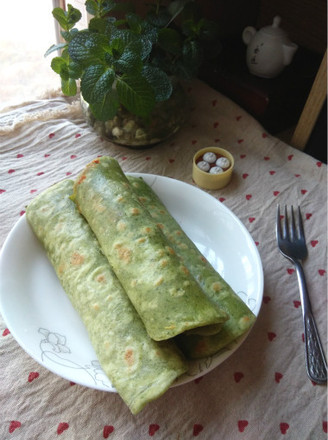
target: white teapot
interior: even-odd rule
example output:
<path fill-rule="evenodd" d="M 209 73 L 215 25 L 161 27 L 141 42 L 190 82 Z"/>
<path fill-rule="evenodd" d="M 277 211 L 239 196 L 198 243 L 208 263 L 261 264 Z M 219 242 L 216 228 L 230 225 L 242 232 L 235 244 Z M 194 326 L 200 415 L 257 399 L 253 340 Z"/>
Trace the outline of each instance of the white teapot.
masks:
<path fill-rule="evenodd" d="M 275 78 L 284 68 L 284 67 L 290 64 L 298 47 L 296 44 L 290 41 L 286 33 L 279 27 L 281 19 L 278 15 L 273 20 L 273 25 L 264 27 L 258 31 L 253 27 L 249 26 L 245 28 L 242 34 L 242 38 L 247 47 L 246 59 L 248 68 L 251 73 L 257 76 L 267 78 Z"/>

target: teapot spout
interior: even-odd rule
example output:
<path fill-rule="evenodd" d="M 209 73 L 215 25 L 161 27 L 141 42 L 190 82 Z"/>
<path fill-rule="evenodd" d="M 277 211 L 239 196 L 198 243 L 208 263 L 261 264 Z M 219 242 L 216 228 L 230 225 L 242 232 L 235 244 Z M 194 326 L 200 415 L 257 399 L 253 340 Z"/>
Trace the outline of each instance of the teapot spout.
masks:
<path fill-rule="evenodd" d="M 283 55 L 284 65 L 286 66 L 290 64 L 294 56 L 294 55 L 298 48 L 298 45 L 294 43 L 290 42 L 287 44 L 283 44 Z"/>

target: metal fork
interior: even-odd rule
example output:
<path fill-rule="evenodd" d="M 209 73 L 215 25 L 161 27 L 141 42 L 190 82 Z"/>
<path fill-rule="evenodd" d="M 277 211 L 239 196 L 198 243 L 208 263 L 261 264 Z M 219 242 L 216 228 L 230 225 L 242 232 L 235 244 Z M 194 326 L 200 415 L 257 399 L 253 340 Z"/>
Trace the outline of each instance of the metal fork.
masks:
<path fill-rule="evenodd" d="M 300 207 L 298 207 L 298 222 L 295 221 L 293 206 L 290 209 L 290 218 L 288 218 L 288 210 L 286 205 L 284 208 L 284 215 L 281 217 L 279 204 L 277 208 L 276 232 L 278 247 L 283 256 L 289 260 L 294 264 L 297 274 L 300 293 L 302 307 L 304 330 L 307 373 L 310 379 L 317 384 L 323 384 L 327 382 L 327 364 L 315 321 L 313 316 L 304 273 L 302 263 L 308 255 Z"/>

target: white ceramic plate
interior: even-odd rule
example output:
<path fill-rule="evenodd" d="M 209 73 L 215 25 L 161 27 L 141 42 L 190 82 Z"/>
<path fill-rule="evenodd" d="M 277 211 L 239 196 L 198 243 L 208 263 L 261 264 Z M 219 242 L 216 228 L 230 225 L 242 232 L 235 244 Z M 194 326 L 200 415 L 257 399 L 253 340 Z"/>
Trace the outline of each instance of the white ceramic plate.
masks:
<path fill-rule="evenodd" d="M 2 250 L 0 260 L 0 310 L 11 333 L 24 350 L 39 363 L 49 370 L 70 381 L 89 387 L 105 391 L 115 391 L 108 378 L 104 375 L 87 335 L 86 329 L 62 288 L 53 269 L 42 248 L 23 215 L 8 235 Z M 191 185 L 165 177 L 146 174 L 134 173 L 133 175 L 142 176 L 158 195 L 178 222 L 204 255 L 257 316 L 261 307 L 263 292 L 263 274 L 261 262 L 255 243 L 246 229 L 240 221 L 230 210 L 209 194 Z M 178 380 L 177 384 L 185 383 L 207 373 L 224 361 L 239 347 L 247 335 L 245 335 L 212 357 L 190 362 L 189 371 Z"/>

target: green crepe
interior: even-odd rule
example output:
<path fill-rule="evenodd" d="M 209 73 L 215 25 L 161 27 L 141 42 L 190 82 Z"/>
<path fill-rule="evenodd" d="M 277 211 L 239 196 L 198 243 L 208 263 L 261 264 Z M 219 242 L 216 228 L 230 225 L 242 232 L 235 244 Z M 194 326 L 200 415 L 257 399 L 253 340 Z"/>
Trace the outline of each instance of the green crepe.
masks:
<path fill-rule="evenodd" d="M 101 366 L 133 414 L 137 413 L 149 402 L 159 397 L 168 389 L 175 379 L 187 370 L 186 362 L 172 341 L 156 342 L 149 337 L 139 317 L 100 249 L 99 244 L 89 226 L 77 210 L 75 203 L 70 199 L 73 189 L 73 181 L 65 180 L 53 186 L 35 198 L 27 208 L 27 219 L 38 238 L 42 243 L 63 287 L 74 307 L 78 312 L 85 325 Z"/>
<path fill-rule="evenodd" d="M 104 156 L 89 163 L 76 180 L 74 187 L 74 199 L 78 207 L 97 237 L 101 248 L 142 320 L 150 337 L 156 340 L 165 340 L 191 329 L 224 322 L 228 315 L 209 299 L 169 245 L 166 239 L 149 214 L 139 201 L 118 163 L 115 159 Z"/>
<path fill-rule="evenodd" d="M 255 316 L 246 305 L 203 256 L 195 245 L 184 232 L 152 189 L 140 178 L 129 176 L 128 179 L 139 199 L 150 213 L 169 241 L 171 246 L 181 258 L 183 262 L 190 272 L 197 280 L 207 296 L 217 303 L 220 308 L 226 311 L 229 316 L 229 320 L 224 323 L 220 332 L 215 335 L 204 336 L 193 334 L 185 334 L 178 337 L 178 344 L 183 352 L 190 358 L 201 358 L 215 353 L 243 334 L 252 326 L 255 321 Z"/>

